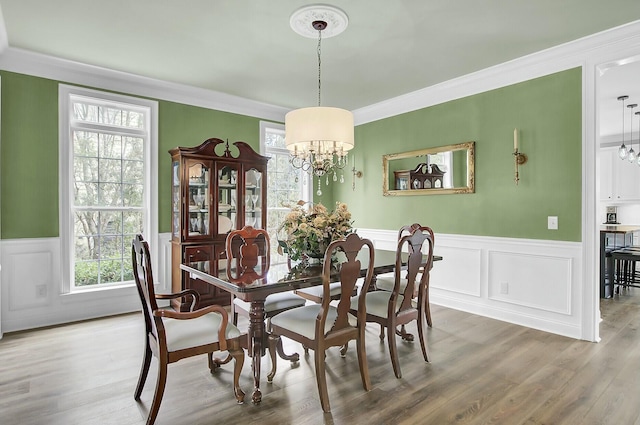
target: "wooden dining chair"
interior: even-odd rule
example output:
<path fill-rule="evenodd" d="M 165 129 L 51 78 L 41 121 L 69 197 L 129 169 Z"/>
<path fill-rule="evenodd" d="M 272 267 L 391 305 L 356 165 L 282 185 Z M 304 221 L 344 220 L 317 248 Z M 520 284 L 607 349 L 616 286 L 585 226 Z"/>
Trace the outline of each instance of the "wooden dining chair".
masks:
<path fill-rule="evenodd" d="M 346 238 L 332 242 L 327 249 L 323 265 L 322 284 L 324 295 L 320 304 L 310 304 L 275 315 L 271 320 L 271 334 L 269 338 L 269 345 L 275 344 L 279 336 L 285 336 L 298 342 L 314 351 L 316 377 L 320 401 L 323 411 L 330 412 L 330 406 L 325 371 L 325 351 L 332 346 L 343 347 L 351 340 L 356 340 L 358 361 L 362 383 L 365 390 L 369 391 L 371 387 L 366 358 L 364 333 L 366 313 L 365 306 L 365 298 L 372 280 L 374 260 L 374 247 L 370 240 L 361 238 L 356 234 L 350 234 Z M 351 306 L 350 295 L 355 288 L 362 269 L 361 261 L 355 257 L 364 249 L 368 249 L 368 263 L 362 291 L 360 291 L 357 311 L 350 314 L 349 310 Z M 338 251 L 342 253 L 337 267 L 341 289 L 341 296 L 336 305 L 331 302 L 330 287 L 332 280 L 332 269 L 335 274 L 337 269 L 332 267 L 331 254 Z"/>
<path fill-rule="evenodd" d="M 265 277 L 269 270 L 270 258 L 270 243 L 267 231 L 260 229 L 256 229 L 251 226 L 246 226 L 242 229 L 231 231 L 227 236 L 226 243 L 227 269 L 227 275 L 230 281 L 241 281 L 248 284 Z M 292 308 L 299 307 L 305 305 L 305 300 L 297 295 L 292 291 L 288 291 L 267 296 L 264 307 L 266 320 L 266 330 L 268 335 L 270 331 L 270 320 L 274 315 Z M 272 371 L 267 375 L 268 383 L 272 381 L 276 368 L 276 353 L 284 360 L 295 362 L 299 360 L 299 355 L 296 353 L 289 355 L 284 352 L 281 339 L 277 338 L 275 350 L 270 349 L 270 356 L 272 364 Z M 231 309 L 233 317 L 233 322 L 237 325 L 238 315 L 250 318 L 250 303 L 234 297 L 231 304 Z"/>
<path fill-rule="evenodd" d="M 376 289 L 392 292 L 395 284 L 395 272 L 381 274 L 376 276 L 375 285 Z M 400 241 L 403 236 L 410 234 L 417 229 L 421 229 L 429 233 L 431 237 L 431 241 L 435 243 L 435 236 L 433 230 L 427 226 L 422 226 L 418 223 L 412 223 L 414 224 L 402 226 L 399 230 L 397 240 Z M 430 308 L 429 293 L 429 289 L 427 288 L 425 304 L 425 315 L 428 327 L 432 327 L 432 320 Z M 401 281 L 401 291 L 406 285 L 406 275 Z M 422 276 L 422 269 L 416 276 L 416 281 L 420 281 Z M 381 328 L 380 338 L 384 339 L 384 328 Z M 415 302 L 418 293 L 414 293 L 413 298 Z M 402 329 L 399 333 L 404 333 Z"/>
<path fill-rule="evenodd" d="M 401 336 L 405 339 L 414 339 L 407 336 L 404 325 L 413 321 L 417 320 L 418 334 L 424 359 L 429 362 L 429 356 L 424 333 L 424 323 L 430 272 L 433 260 L 433 235 L 429 228 L 422 227 L 413 229 L 412 233 L 401 237 L 398 243 L 396 252 L 395 281 L 392 291 L 372 291 L 366 298 L 366 321 L 377 323 L 387 330 L 387 338 L 392 365 L 396 377 L 401 379 L 401 374 L 396 343 L 396 326 L 402 326 Z M 406 263 L 406 274 L 403 278 L 402 261 L 402 251 L 406 245 L 408 249 L 408 257 Z M 351 303 L 351 312 L 360 311 L 360 299 L 353 297 Z M 417 301 L 412 300 L 417 293 Z M 420 280 L 416 279 L 420 273 Z M 422 254 L 426 251 L 426 257 Z"/>
<path fill-rule="evenodd" d="M 242 334 L 236 327 L 228 322 L 228 314 L 223 307 L 214 305 L 198 309 L 199 294 L 193 290 L 189 289 L 173 294 L 155 294 L 152 270 L 148 245 L 141 235 L 137 235 L 132 243 L 132 252 L 133 270 L 137 289 L 140 297 L 145 324 L 145 346 L 142 367 L 133 398 L 139 401 L 149 371 L 152 355 L 158 359 L 158 375 L 153 399 L 146 422 L 147 425 L 153 424 L 157 416 L 165 389 L 168 364 L 173 363 L 185 358 L 208 353 L 210 369 L 212 373 L 217 366 L 211 362 L 211 353 L 218 351 L 228 351 L 235 361 L 234 365 L 233 388 L 238 403 L 242 403 L 245 395 L 239 384 L 239 378 L 244 362 L 244 352 L 241 346 L 241 340 L 246 339 L 246 334 Z M 190 312 L 178 312 L 171 310 L 158 308 L 156 299 L 171 299 L 180 297 L 192 297 Z"/>
<path fill-rule="evenodd" d="M 300 289 L 294 291 L 296 295 L 305 299 L 319 304 L 322 303 L 322 298 L 324 293 L 323 288 L 317 286 L 312 287 Z M 330 286 L 329 291 L 329 295 L 330 299 L 335 300 L 340 299 L 340 294 L 341 288 L 339 283 L 335 283 Z"/>

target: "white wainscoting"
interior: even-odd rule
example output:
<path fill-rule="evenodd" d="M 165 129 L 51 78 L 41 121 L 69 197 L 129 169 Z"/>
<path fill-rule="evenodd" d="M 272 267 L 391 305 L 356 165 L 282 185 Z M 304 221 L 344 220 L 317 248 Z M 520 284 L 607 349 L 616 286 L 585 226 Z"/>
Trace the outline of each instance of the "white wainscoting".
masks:
<path fill-rule="evenodd" d="M 432 271 L 430 286 L 431 303 L 574 338 L 582 338 L 581 304 L 583 287 L 581 276 L 582 247 L 580 243 L 461 235 L 436 234 L 435 254 L 443 257 L 442 261 L 436 262 Z M 359 234 L 372 240 L 376 248 L 395 250 L 397 230 L 359 229 Z M 438 319 L 435 314 L 433 322 L 436 328 Z"/>
<path fill-rule="evenodd" d="M 59 238 L 3 240 L 1 246 L 2 271 L 1 294 L 1 316 L 3 333 L 94 318 L 140 310 L 140 301 L 134 285 L 66 294 L 62 294 L 61 269 L 61 247 Z M 158 292 L 168 292 L 171 266 L 170 234 L 162 234 L 159 239 L 158 260 L 154 267 L 154 277 L 157 283 L 156 288 Z"/>
<path fill-rule="evenodd" d="M 582 297 L 581 270 L 582 249 L 580 243 L 436 234 L 435 253 L 445 259 L 436 263 L 432 272 L 430 294 L 432 303 L 575 338 L 581 338 L 581 302 Z M 60 243 L 59 238 L 2 240 L 2 309 L 2 331 L 8 332 L 140 310 L 139 301 L 134 286 L 105 290 L 97 290 L 73 294 L 61 294 Z M 159 234 L 157 251 L 158 259 L 154 269 L 158 292 L 168 292 L 170 288 L 171 264 L 170 234 Z M 372 240 L 377 248 L 395 250 L 397 230 L 358 229 L 359 234 Z M 436 328 L 438 319 L 436 314 L 433 318 Z M 507 293 L 503 290 L 505 282 L 508 288 Z"/>

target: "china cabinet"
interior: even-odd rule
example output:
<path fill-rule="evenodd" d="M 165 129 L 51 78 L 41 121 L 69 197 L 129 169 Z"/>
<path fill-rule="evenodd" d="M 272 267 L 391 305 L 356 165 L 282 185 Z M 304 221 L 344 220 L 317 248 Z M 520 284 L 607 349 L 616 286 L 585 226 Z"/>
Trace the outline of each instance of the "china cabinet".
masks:
<path fill-rule="evenodd" d="M 268 158 L 257 153 L 247 144 L 242 142 L 229 143 L 217 138 L 212 138 L 195 147 L 178 147 L 169 151 L 172 159 L 172 240 L 172 292 L 194 288 L 200 295 L 200 307 L 215 304 L 226 305 L 230 303 L 230 297 L 227 292 L 190 276 L 180 270 L 180 264 L 200 262 L 214 268 L 223 268 L 225 263 L 225 242 L 228 231 L 248 225 L 258 228 L 266 228 L 266 170 Z M 190 300 L 179 299 L 174 301 L 173 307 L 182 311 L 188 310 Z"/>

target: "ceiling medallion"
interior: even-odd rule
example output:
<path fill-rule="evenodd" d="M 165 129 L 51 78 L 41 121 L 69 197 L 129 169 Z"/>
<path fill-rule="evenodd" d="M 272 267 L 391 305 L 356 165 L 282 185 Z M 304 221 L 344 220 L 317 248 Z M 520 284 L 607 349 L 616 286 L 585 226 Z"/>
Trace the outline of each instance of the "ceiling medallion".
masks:
<path fill-rule="evenodd" d="M 321 4 L 315 4 L 302 7 L 294 12 L 290 18 L 290 26 L 299 35 L 309 38 L 318 38 L 318 31 L 311 25 L 316 21 L 324 21 L 328 25 L 322 31 L 322 37 L 326 39 L 337 35 L 343 32 L 348 27 L 348 17 L 346 13 L 340 9 L 333 6 Z"/>

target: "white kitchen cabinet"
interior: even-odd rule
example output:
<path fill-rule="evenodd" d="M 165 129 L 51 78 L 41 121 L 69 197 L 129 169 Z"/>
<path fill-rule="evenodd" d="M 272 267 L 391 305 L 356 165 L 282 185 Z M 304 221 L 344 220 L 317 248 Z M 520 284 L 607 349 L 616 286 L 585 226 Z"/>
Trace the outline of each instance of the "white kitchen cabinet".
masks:
<path fill-rule="evenodd" d="M 617 152 L 618 147 L 600 149 L 600 199 L 603 201 L 615 202 L 640 201 L 640 166 L 636 162 L 631 163 L 627 160 L 620 160 Z"/>
<path fill-rule="evenodd" d="M 613 149 L 601 149 L 599 154 L 600 174 L 600 199 L 604 201 L 613 201 L 614 197 L 614 191 L 613 184 L 614 180 L 613 175 L 613 160 L 618 159 L 617 154 Z"/>

